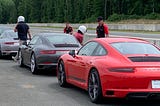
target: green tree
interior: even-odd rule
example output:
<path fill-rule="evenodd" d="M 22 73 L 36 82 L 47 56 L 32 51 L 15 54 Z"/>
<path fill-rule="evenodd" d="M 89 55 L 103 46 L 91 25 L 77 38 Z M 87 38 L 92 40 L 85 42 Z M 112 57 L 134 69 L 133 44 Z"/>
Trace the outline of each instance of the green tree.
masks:
<path fill-rule="evenodd" d="M 0 12 L 1 16 L 0 17 L 0 23 L 16 22 L 16 18 L 20 15 L 21 15 L 25 16 L 26 22 L 64 22 L 66 21 L 79 23 L 77 22 L 94 22 L 98 16 L 103 16 L 105 20 L 106 19 L 112 15 L 115 15 L 113 16 L 116 20 L 116 16 L 121 16 L 117 19 L 126 19 L 132 17 L 132 18 L 141 16 L 139 17 L 147 16 L 144 18 L 150 17 L 158 19 L 158 15 L 160 8 L 160 1 L 158 0 L 0 0 Z"/>
<path fill-rule="evenodd" d="M 0 23 L 9 23 L 14 21 L 15 17 L 13 13 L 15 12 L 15 6 L 13 1 L 11 0 L 0 0 L 0 15 L 1 13 L 0 19 Z"/>

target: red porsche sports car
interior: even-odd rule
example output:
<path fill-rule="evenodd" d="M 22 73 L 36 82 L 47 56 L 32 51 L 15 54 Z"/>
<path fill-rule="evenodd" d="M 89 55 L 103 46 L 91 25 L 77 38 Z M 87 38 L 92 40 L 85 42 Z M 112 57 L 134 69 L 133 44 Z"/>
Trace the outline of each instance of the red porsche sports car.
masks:
<path fill-rule="evenodd" d="M 160 96 L 160 49 L 154 45 L 146 41 L 134 38 L 98 38 L 90 41 L 85 44 L 81 48 L 76 54 L 74 50 L 68 52 L 70 53 L 65 55 L 61 56 L 58 62 L 57 75 L 58 81 L 61 87 L 65 87 L 69 83 L 79 87 L 88 91 L 91 101 L 95 103 L 99 102 L 104 97 L 116 97 L 120 98 L 131 97 L 147 98 Z"/>

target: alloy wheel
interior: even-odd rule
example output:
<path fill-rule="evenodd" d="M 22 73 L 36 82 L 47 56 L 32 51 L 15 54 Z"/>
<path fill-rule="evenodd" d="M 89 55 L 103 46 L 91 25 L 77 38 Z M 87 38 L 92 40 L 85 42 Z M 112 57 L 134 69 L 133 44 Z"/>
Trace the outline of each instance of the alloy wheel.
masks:
<path fill-rule="evenodd" d="M 65 70 L 64 69 L 64 65 L 62 61 L 59 63 L 58 70 L 58 81 L 60 86 L 63 87 L 67 85 L 66 78 Z"/>
<path fill-rule="evenodd" d="M 34 54 L 32 54 L 31 59 L 30 68 L 31 66 L 31 71 L 33 74 L 37 74 L 38 72 L 36 64 L 36 60 Z"/>
<path fill-rule="evenodd" d="M 18 51 L 18 64 L 21 66 L 25 65 L 23 63 L 22 52 L 20 51 Z"/>
<path fill-rule="evenodd" d="M 98 73 L 96 70 L 92 70 L 89 76 L 88 86 L 88 90 L 89 96 L 92 102 L 96 103 L 100 101 L 102 97 L 101 86 Z"/>

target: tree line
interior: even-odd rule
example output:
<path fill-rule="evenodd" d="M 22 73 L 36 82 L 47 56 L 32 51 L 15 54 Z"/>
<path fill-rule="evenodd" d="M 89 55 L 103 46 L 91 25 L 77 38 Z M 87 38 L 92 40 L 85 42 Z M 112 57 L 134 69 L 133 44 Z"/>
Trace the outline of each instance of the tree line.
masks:
<path fill-rule="evenodd" d="M 77 23 L 82 22 L 80 23 L 87 22 L 95 22 L 97 17 L 99 16 L 103 16 L 105 20 L 115 21 L 117 20 L 128 19 L 132 18 L 130 19 L 144 18 L 144 16 L 147 18 L 156 19 L 160 19 L 160 14 L 159 16 L 160 8 L 160 0 L 0 0 L 0 23 L 16 23 L 17 18 L 19 15 L 23 15 L 26 19 L 26 22 L 36 23 L 40 23 L 45 22 L 45 23 L 54 22 L 60 22 L 60 23 L 68 21 L 73 23 Z"/>

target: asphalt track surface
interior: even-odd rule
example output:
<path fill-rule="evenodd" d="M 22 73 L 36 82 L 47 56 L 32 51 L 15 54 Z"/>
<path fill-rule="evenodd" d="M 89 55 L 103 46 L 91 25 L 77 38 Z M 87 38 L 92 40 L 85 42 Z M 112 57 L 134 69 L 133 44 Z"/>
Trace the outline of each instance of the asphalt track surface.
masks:
<path fill-rule="evenodd" d="M 71 86 L 67 88 L 61 88 L 58 84 L 58 82 L 55 74 L 54 73 L 55 70 L 50 71 L 46 70 L 42 70 L 40 74 L 38 75 L 32 75 L 28 68 L 26 67 L 19 67 L 16 62 L 15 62 L 8 57 L 4 57 L 0 59 L 0 106 L 136 106 L 158 106 L 160 105 L 160 101 L 158 100 L 147 100 L 143 99 L 137 100 L 115 99 L 104 99 L 101 104 L 95 104 L 91 103 L 87 92 L 74 86 Z"/>

